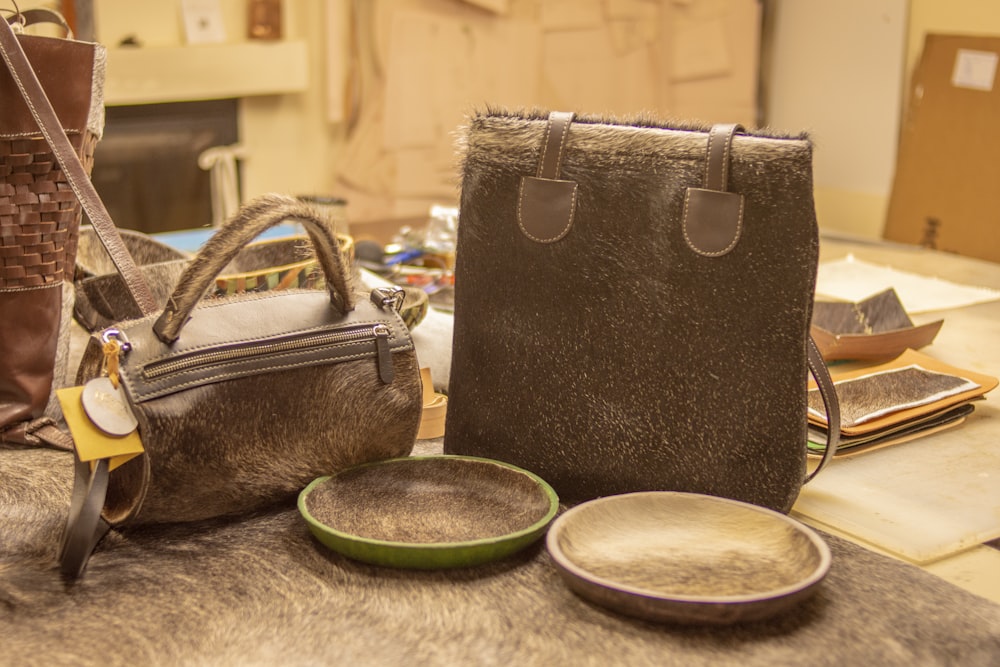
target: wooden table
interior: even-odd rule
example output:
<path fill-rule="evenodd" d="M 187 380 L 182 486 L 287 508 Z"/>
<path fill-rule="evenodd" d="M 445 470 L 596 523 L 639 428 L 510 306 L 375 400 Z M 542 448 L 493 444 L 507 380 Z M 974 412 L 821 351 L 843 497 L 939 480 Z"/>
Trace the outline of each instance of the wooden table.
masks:
<path fill-rule="evenodd" d="M 792 513 L 807 523 L 920 566 L 984 597 L 1000 602 L 1000 550 L 981 544 L 1000 537 L 1000 410 L 1000 394 L 993 391 L 961 426 L 907 443 L 833 462 L 802 494 Z M 1000 289 L 1000 264 L 909 246 L 826 236 L 821 243 L 821 263 L 851 255 L 863 261 L 966 285 Z M 971 306 L 912 315 L 915 325 L 944 318 L 944 324 L 934 343 L 920 351 L 954 366 L 994 376 L 1000 375 L 1000 300 Z M 944 546 L 932 552 L 925 544 L 936 541 Z"/>

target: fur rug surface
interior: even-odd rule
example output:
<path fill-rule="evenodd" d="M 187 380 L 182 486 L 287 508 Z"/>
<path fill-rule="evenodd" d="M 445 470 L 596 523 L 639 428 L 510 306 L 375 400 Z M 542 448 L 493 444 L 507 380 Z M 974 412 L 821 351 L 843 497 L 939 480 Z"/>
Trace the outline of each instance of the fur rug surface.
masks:
<path fill-rule="evenodd" d="M 834 565 L 817 594 L 791 612 L 768 621 L 724 628 L 681 627 L 640 622 L 589 605 L 564 587 L 542 543 L 503 561 L 473 568 L 432 572 L 397 570 L 356 563 L 333 553 L 314 540 L 293 504 L 243 518 L 111 532 L 98 547 L 82 580 L 66 585 L 57 573 L 56 554 L 71 491 L 71 455 L 50 450 L 0 449 L 0 665 L 400 665 L 769 665 L 1000 665 L 1000 607 L 915 568 L 828 535 Z M 415 454 L 439 453 L 441 441 L 421 441 Z"/>

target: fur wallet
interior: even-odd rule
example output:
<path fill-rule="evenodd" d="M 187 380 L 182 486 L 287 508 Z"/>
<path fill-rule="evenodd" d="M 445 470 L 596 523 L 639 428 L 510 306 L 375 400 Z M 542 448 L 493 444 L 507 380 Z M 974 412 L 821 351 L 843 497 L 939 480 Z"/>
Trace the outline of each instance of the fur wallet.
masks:
<path fill-rule="evenodd" d="M 192 521 L 246 512 L 291 499 L 315 477 L 361 463 L 408 455 L 414 443 L 422 405 L 422 388 L 413 342 L 398 312 L 403 293 L 390 288 L 359 296 L 353 289 L 331 224 L 298 200 L 271 195 L 249 203 L 208 241 L 184 272 L 162 312 L 119 323 L 92 335 L 81 364 L 76 388 L 63 401 L 76 444 L 77 480 L 61 554 L 64 575 L 79 576 L 106 529 L 131 524 Z M 246 244 L 263 231 L 286 220 L 304 225 L 325 275 L 326 289 L 297 289 L 205 298 L 216 276 Z"/>

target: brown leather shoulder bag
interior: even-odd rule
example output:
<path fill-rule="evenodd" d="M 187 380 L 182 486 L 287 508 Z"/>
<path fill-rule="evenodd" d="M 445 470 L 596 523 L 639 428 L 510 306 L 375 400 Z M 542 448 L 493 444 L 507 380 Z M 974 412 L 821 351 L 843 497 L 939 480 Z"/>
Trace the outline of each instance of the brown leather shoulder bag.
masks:
<path fill-rule="evenodd" d="M 73 304 L 72 280 L 81 208 L 56 155 L 57 150 L 74 155 L 85 178 L 93 161 L 93 152 L 103 130 L 103 104 L 102 89 L 105 51 L 100 45 L 66 39 L 19 34 L 27 24 L 63 21 L 58 15 L 47 10 L 33 9 L 0 18 L 0 51 L 7 66 L 0 69 L 0 287 L 0 441 L 24 444 L 41 444 L 46 433 L 58 440 L 53 424 L 59 409 L 51 390 L 65 383 L 68 375 L 69 335 Z M 48 98 L 53 108 L 51 126 L 66 138 L 60 148 L 55 150 L 34 118 L 35 111 L 26 92 L 30 89 Z"/>

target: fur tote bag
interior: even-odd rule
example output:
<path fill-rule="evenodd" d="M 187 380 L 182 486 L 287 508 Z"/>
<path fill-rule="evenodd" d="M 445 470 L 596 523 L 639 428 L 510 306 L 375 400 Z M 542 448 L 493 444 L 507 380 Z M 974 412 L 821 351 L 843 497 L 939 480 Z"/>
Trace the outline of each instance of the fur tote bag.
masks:
<path fill-rule="evenodd" d="M 454 338 L 445 452 L 501 459 L 541 474 L 568 502 L 639 490 L 687 491 L 727 497 L 783 511 L 789 510 L 807 476 L 807 368 L 822 382 L 832 424 L 838 420 L 835 392 L 809 333 L 818 255 L 818 233 L 812 200 L 811 145 L 807 138 L 745 132 L 735 126 L 685 127 L 646 120 L 631 124 L 565 113 L 523 114 L 494 111 L 473 116 L 467 132 L 457 247 Z M 828 445 L 825 462 L 836 448 Z"/>

